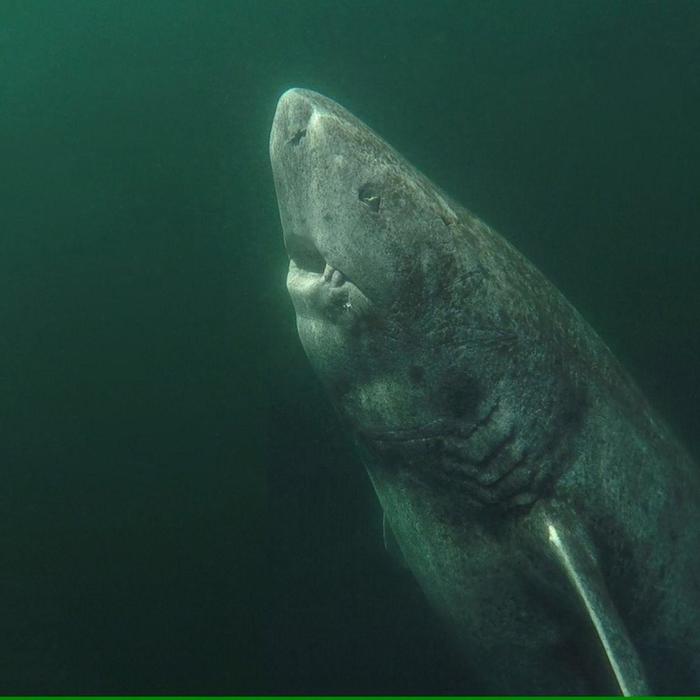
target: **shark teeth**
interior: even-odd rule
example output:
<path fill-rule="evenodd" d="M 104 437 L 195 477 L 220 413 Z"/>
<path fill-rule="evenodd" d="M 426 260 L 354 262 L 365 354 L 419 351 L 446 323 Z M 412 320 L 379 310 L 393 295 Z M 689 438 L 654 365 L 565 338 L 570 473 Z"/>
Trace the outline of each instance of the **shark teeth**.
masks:
<path fill-rule="evenodd" d="M 334 270 L 331 280 L 331 286 L 335 287 L 339 287 L 344 283 L 345 279 L 344 275 L 338 270 Z"/>
<path fill-rule="evenodd" d="M 324 281 L 329 282 L 332 287 L 340 287 L 345 281 L 345 277 L 343 273 L 326 263 L 323 272 L 322 276 Z"/>

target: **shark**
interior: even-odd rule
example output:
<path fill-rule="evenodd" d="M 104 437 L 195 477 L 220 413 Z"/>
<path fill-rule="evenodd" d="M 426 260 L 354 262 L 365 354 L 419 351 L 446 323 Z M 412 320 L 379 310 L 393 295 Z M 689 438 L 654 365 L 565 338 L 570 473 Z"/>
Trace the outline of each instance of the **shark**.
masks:
<path fill-rule="evenodd" d="M 596 332 L 545 276 L 501 235 L 449 197 L 358 118 L 332 100 L 308 89 L 292 88 L 279 97 L 270 135 L 270 157 L 285 247 L 289 257 L 287 286 L 295 311 L 299 338 L 368 474 L 383 510 L 385 539 L 398 552 L 462 653 L 465 665 L 480 689 L 497 694 L 676 694 L 700 692 L 700 471 Z"/>

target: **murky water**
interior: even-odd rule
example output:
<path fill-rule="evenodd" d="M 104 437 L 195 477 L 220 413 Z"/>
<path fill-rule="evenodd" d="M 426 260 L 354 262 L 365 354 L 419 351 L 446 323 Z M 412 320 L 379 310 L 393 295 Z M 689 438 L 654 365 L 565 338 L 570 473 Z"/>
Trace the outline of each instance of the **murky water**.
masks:
<path fill-rule="evenodd" d="M 699 6 L 691 2 L 298 2 L 11 2 L 0 2 L 0 431 L 0 691 L 8 693 L 476 692 L 413 581 L 383 550 L 380 515 L 371 488 L 301 350 L 284 284 L 286 263 L 267 153 L 268 133 L 277 98 L 287 86 L 306 86 L 335 98 L 372 126 L 444 189 L 508 237 L 555 282 L 604 337 L 697 458 L 700 454 L 700 274 L 700 157 Z"/>

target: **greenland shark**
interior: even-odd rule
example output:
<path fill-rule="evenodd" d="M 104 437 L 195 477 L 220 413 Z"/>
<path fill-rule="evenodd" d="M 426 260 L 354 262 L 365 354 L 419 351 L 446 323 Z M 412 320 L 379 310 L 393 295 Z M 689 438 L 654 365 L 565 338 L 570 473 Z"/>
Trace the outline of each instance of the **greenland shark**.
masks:
<path fill-rule="evenodd" d="M 384 512 L 386 534 L 463 651 L 464 664 L 483 691 L 500 694 L 679 694 L 700 692 L 700 478 L 698 469 L 597 334 L 563 296 L 524 256 L 480 219 L 450 199 L 361 121 L 330 99 L 305 89 L 290 89 L 279 100 L 270 137 L 271 161 L 289 267 L 287 282 L 303 347 L 364 463 Z"/>

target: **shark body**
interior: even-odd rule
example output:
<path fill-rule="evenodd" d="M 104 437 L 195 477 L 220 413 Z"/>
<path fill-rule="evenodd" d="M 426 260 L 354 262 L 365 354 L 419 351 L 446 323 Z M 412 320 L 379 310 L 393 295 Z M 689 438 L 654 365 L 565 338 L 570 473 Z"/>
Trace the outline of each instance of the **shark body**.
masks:
<path fill-rule="evenodd" d="M 287 284 L 296 312 L 299 335 L 307 355 L 355 443 L 382 505 L 387 527 L 415 578 L 464 651 L 465 663 L 485 691 L 502 694 L 700 693 L 700 481 L 697 468 L 599 337 L 553 285 L 498 233 L 446 196 L 375 133 L 338 104 L 312 91 L 291 89 L 280 98 L 271 132 L 270 153 L 285 243 L 290 259 Z"/>

